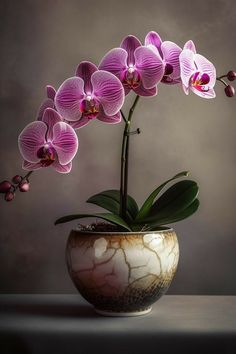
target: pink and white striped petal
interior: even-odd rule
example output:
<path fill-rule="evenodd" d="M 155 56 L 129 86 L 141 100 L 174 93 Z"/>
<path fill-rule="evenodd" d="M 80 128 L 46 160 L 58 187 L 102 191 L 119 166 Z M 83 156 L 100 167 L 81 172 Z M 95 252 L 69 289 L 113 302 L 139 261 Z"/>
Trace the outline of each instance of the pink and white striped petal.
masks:
<path fill-rule="evenodd" d="M 58 162 L 60 161 L 55 160 L 51 166 L 58 172 L 61 173 L 66 174 L 70 172 L 72 168 L 72 162 L 71 160 L 68 164 L 64 165 L 62 165 Z"/>
<path fill-rule="evenodd" d="M 78 148 L 78 139 L 76 134 L 73 128 L 68 124 L 64 122 L 59 122 L 54 125 L 53 130 L 53 137 L 52 144 L 56 151 L 58 156 L 59 163 L 63 165 L 67 164 L 73 159 L 77 152 Z"/>
<path fill-rule="evenodd" d="M 56 91 L 54 87 L 50 85 L 47 85 L 46 88 L 47 97 L 53 100 L 53 102 L 56 94 Z"/>
<path fill-rule="evenodd" d="M 195 45 L 192 40 L 190 40 L 186 42 L 183 48 L 184 50 L 187 49 L 191 50 L 195 55 L 196 53 L 196 49 Z"/>
<path fill-rule="evenodd" d="M 82 61 L 78 66 L 76 72 L 76 76 L 80 77 L 84 82 L 84 91 L 87 95 L 91 95 L 92 91 L 91 77 L 94 72 L 98 70 L 97 66 L 92 63 L 88 61 Z"/>
<path fill-rule="evenodd" d="M 183 90 L 186 95 L 189 95 L 189 87 L 186 87 L 183 83 L 182 86 Z"/>
<path fill-rule="evenodd" d="M 142 84 L 141 82 L 141 85 L 138 87 L 133 89 L 136 94 L 140 96 L 147 97 L 149 97 L 156 96 L 158 91 L 157 86 L 152 87 L 154 88 L 149 89 L 145 89 Z"/>
<path fill-rule="evenodd" d="M 127 65 L 133 65 L 135 64 L 135 60 L 134 53 L 137 48 L 141 46 L 141 44 L 140 40 L 136 37 L 132 35 L 128 35 L 130 36 L 125 37 L 121 43 L 120 46 L 122 48 L 126 51 L 128 55 L 127 60 Z"/>
<path fill-rule="evenodd" d="M 20 134 L 18 140 L 19 149 L 21 154 L 23 158 L 29 162 L 33 163 L 37 163 L 40 159 L 37 155 L 39 148 L 43 146 L 46 142 L 46 138 L 47 126 L 44 122 L 40 121 L 36 121 L 27 125 Z"/>
<path fill-rule="evenodd" d="M 107 71 L 114 74 L 114 75 L 120 79 L 122 74 L 127 68 L 127 59 L 128 55 L 126 51 L 124 49 L 120 48 L 115 48 L 111 50 L 104 56 L 99 65 L 99 70 L 102 70 Z"/>
<path fill-rule="evenodd" d="M 204 98 L 208 99 L 215 98 L 216 96 L 215 92 L 213 88 L 211 88 L 207 91 L 202 91 L 198 90 L 194 87 L 191 86 L 190 88 L 192 91 L 192 92 L 201 97 Z"/>
<path fill-rule="evenodd" d="M 25 160 L 24 159 L 22 166 L 23 169 L 26 170 L 37 170 L 41 168 L 42 168 L 42 166 L 40 162 L 36 163 L 31 163 Z"/>
<path fill-rule="evenodd" d="M 101 111 L 97 117 L 97 119 L 105 123 L 112 124 L 117 124 L 121 122 L 121 113 L 119 112 L 112 116 L 107 116 L 104 111 Z"/>
<path fill-rule="evenodd" d="M 82 116 L 78 121 L 66 121 L 66 123 L 67 123 L 72 127 L 74 128 L 72 129 L 79 129 L 83 127 L 89 123 L 92 120 L 86 117 Z"/>
<path fill-rule="evenodd" d="M 194 63 L 194 58 L 195 54 L 190 50 L 188 49 L 184 49 L 186 50 L 183 50 L 179 57 L 180 63 L 180 73 L 182 81 L 185 87 L 189 87 L 189 82 L 192 75 L 197 71 L 196 67 Z"/>
<path fill-rule="evenodd" d="M 137 48 L 134 54 L 135 56 L 135 65 L 137 69 L 141 76 L 141 78 L 144 88 L 148 89 L 152 88 L 160 82 L 164 74 L 164 64 L 159 54 L 155 53 L 154 51 L 147 47 L 143 46 Z"/>
<path fill-rule="evenodd" d="M 47 142 L 48 140 L 52 141 L 53 139 L 53 127 L 56 123 L 61 122 L 63 121 L 61 116 L 60 116 L 58 112 L 51 108 L 47 108 L 44 112 L 42 119 L 43 122 L 47 125 L 48 129 L 46 134 L 47 136 Z"/>
<path fill-rule="evenodd" d="M 162 42 L 161 38 L 158 33 L 154 31 L 151 31 L 146 35 L 145 40 L 145 46 L 152 45 L 156 47 L 158 49 L 162 48 L 161 47 Z"/>
<path fill-rule="evenodd" d="M 36 116 L 37 117 L 36 119 L 40 121 L 40 119 L 41 121 L 45 110 L 48 108 L 54 108 L 54 101 L 50 98 L 48 98 L 44 100 L 40 106 Z"/>
<path fill-rule="evenodd" d="M 169 63 L 173 68 L 173 72 L 169 75 L 172 79 L 176 79 L 180 77 L 180 68 L 179 57 L 182 50 L 178 45 L 170 41 L 166 41 L 162 43 L 161 48 L 163 55 L 163 56 L 165 63 Z"/>
<path fill-rule="evenodd" d="M 94 72 L 91 78 L 92 83 L 93 87 L 93 96 L 99 101 L 103 108 L 106 115 L 111 116 L 115 115 L 121 108 L 124 102 L 125 95 L 123 87 L 119 79 L 114 75 L 112 73 L 101 70 Z"/>
<path fill-rule="evenodd" d="M 77 77 L 71 77 L 64 81 L 57 91 L 55 98 L 55 104 L 56 108 L 62 117 L 67 120 L 71 121 L 75 121 L 79 120 L 82 114 L 80 110 L 80 103 L 82 99 L 83 99 L 85 95 L 84 90 L 84 82 L 81 78 Z"/>

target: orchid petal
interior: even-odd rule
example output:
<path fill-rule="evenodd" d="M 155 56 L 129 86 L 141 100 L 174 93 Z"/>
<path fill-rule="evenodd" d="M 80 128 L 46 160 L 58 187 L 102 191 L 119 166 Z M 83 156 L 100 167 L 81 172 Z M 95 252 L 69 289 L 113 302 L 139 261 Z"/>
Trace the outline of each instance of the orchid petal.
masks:
<path fill-rule="evenodd" d="M 215 92 L 213 88 L 211 88 L 207 91 L 202 91 L 198 90 L 194 87 L 191 87 L 189 88 L 193 91 L 192 92 L 201 97 L 204 98 L 208 99 L 215 98 L 216 96 Z"/>
<path fill-rule="evenodd" d="M 166 76 L 164 75 L 161 81 L 163 83 L 169 85 L 173 85 L 181 83 L 181 78 L 176 79 L 172 79 L 169 74 L 169 76 Z"/>
<path fill-rule="evenodd" d="M 180 68 L 179 57 L 182 50 L 178 45 L 170 41 L 166 41 L 162 43 L 161 48 L 163 55 L 164 61 L 167 63 L 171 64 L 172 68 L 173 66 L 173 71 L 169 76 L 173 79 L 179 78 L 180 76 Z"/>
<path fill-rule="evenodd" d="M 189 95 L 189 87 L 186 87 L 183 83 L 182 86 L 183 90 L 186 95 Z"/>
<path fill-rule="evenodd" d="M 45 109 L 50 108 L 54 108 L 54 101 L 50 98 L 48 98 L 44 100 L 40 106 L 37 114 L 37 120 L 40 120 L 41 122 Z"/>
<path fill-rule="evenodd" d="M 138 87 L 133 89 L 134 91 L 137 95 L 146 97 L 148 96 L 152 97 L 150 96 L 156 96 L 158 91 L 157 86 L 152 87 L 154 88 L 149 89 L 145 89 L 142 84 Z"/>
<path fill-rule="evenodd" d="M 186 42 L 183 49 L 186 50 L 184 49 L 188 49 L 191 50 L 195 55 L 196 53 L 196 49 L 195 45 L 192 40 L 190 40 Z"/>
<path fill-rule="evenodd" d="M 91 79 L 92 74 L 96 71 L 98 70 L 97 66 L 92 63 L 88 61 L 82 61 L 77 68 L 76 72 L 76 76 L 80 77 L 84 82 L 84 91 L 87 95 L 91 94 L 92 90 Z"/>
<path fill-rule="evenodd" d="M 77 129 L 81 128 L 86 125 L 92 120 L 86 117 L 82 116 L 78 121 L 66 121 L 66 123 L 70 125 L 73 129 Z"/>
<path fill-rule="evenodd" d="M 146 35 L 145 40 L 145 46 L 152 45 L 156 47 L 158 49 L 162 48 L 161 47 L 162 42 L 161 38 L 158 33 L 154 31 L 151 31 Z"/>
<path fill-rule="evenodd" d="M 141 41 L 140 43 L 139 39 L 132 35 L 128 35 L 130 36 L 125 37 L 121 43 L 120 47 L 124 49 L 128 54 L 127 61 L 127 65 L 133 65 L 135 64 L 135 60 L 134 53 L 137 48 L 141 46 Z"/>
<path fill-rule="evenodd" d="M 80 110 L 80 102 L 84 96 L 84 83 L 82 79 L 78 77 L 71 77 L 64 81 L 57 91 L 55 98 L 55 104 L 56 108 L 63 118 L 67 120 L 73 121 L 77 121 L 81 117 L 82 113 Z"/>
<path fill-rule="evenodd" d="M 213 64 L 207 59 L 203 56 L 199 54 L 195 54 L 194 59 L 195 62 L 200 72 L 208 74 L 210 79 L 209 83 L 209 87 L 211 87 L 211 88 L 215 85 L 216 79 L 216 70 Z"/>
<path fill-rule="evenodd" d="M 113 74 L 119 78 L 120 78 L 123 71 L 127 69 L 127 59 L 128 55 L 126 51 L 124 49 L 120 48 L 115 48 L 111 50 L 103 57 L 99 66 L 99 70 L 102 70 L 107 71 Z"/>
<path fill-rule="evenodd" d="M 185 86 L 185 87 L 189 87 L 189 81 L 194 72 L 196 72 L 196 67 L 194 63 L 194 54 L 191 50 L 187 49 L 186 49 L 184 50 L 183 50 L 179 57 L 180 63 L 180 73 L 182 81 Z"/>
<path fill-rule="evenodd" d="M 41 168 L 42 168 L 42 166 L 40 162 L 36 163 L 31 163 L 25 160 L 24 159 L 22 166 L 23 169 L 26 170 L 37 170 Z"/>
<path fill-rule="evenodd" d="M 47 97 L 53 100 L 54 100 L 56 93 L 56 91 L 54 87 L 50 85 L 47 85 L 46 88 Z"/>
<path fill-rule="evenodd" d="M 155 53 L 154 52 L 154 51 L 147 47 L 142 46 L 137 48 L 135 52 L 136 66 L 137 70 L 139 71 L 144 88 L 149 89 L 153 87 L 159 83 L 164 74 L 164 65 L 162 60 L 159 54 Z"/>
<path fill-rule="evenodd" d="M 47 108 L 44 112 L 42 120 L 46 124 L 48 128 L 47 133 L 47 140 L 52 140 L 53 138 L 53 127 L 57 122 L 61 122 L 62 121 L 62 117 L 60 116 L 58 112 L 51 108 Z"/>
<path fill-rule="evenodd" d="M 105 123 L 112 124 L 116 124 L 121 122 L 121 113 L 119 112 L 112 116 L 107 116 L 103 110 L 102 110 L 97 117 L 97 119 Z"/>
<path fill-rule="evenodd" d="M 55 160 L 51 166 L 58 172 L 61 173 L 65 174 L 70 172 L 72 168 L 72 162 L 71 160 L 68 164 L 64 165 L 62 165 L 58 162 L 60 161 Z"/>
<path fill-rule="evenodd" d="M 93 87 L 93 94 L 98 100 L 103 107 L 104 111 L 107 115 L 112 116 L 116 114 L 121 108 L 124 102 L 124 90 L 122 85 L 119 79 L 115 76 L 109 72 L 99 70 L 94 73 L 91 78 L 92 83 Z"/>
<path fill-rule="evenodd" d="M 27 125 L 20 134 L 18 139 L 18 143 L 20 152 L 24 159 L 32 163 L 36 163 L 39 162 L 39 157 L 38 159 L 37 153 L 40 147 L 41 147 L 46 143 L 46 139 L 45 138 L 47 130 L 47 126 L 44 122 L 40 121 L 36 121 Z"/>
<path fill-rule="evenodd" d="M 59 122 L 54 125 L 53 130 L 53 139 L 52 144 L 56 151 L 58 156 L 59 163 L 63 165 L 65 165 L 69 163 L 74 157 L 77 152 L 78 148 L 78 139 L 76 134 L 73 128 L 68 124 L 64 122 Z"/>

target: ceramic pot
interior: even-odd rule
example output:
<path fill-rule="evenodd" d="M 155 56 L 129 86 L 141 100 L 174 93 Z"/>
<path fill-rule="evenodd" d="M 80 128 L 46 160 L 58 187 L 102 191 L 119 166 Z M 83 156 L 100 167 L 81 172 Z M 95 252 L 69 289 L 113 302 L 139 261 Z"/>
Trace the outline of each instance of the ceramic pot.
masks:
<path fill-rule="evenodd" d="M 66 251 L 66 257 L 68 269 L 71 278 L 79 292 L 86 300 L 94 306 L 96 312 L 103 315 L 114 316 L 134 316 L 146 314 L 151 311 L 152 304 L 160 298 L 167 290 L 171 282 L 176 271 L 179 255 L 179 250 L 177 236 L 173 229 L 167 229 L 167 228 L 159 231 L 143 232 L 92 232 L 72 230 L 68 239 Z"/>

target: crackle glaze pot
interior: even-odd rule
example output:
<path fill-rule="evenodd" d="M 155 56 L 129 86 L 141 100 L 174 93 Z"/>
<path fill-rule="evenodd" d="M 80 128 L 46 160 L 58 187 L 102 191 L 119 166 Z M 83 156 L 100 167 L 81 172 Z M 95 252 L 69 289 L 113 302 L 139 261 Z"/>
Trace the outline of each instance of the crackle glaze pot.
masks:
<path fill-rule="evenodd" d="M 93 232 L 72 230 L 67 243 L 66 254 L 67 264 L 69 273 L 76 287 L 81 295 L 90 303 L 94 306 L 96 312 L 102 315 L 113 316 L 134 316 L 146 314 L 151 311 L 151 305 L 163 295 L 167 290 L 171 282 L 176 271 L 179 255 L 179 250 L 177 236 L 173 229 L 164 229 L 160 231 L 144 232 Z"/>

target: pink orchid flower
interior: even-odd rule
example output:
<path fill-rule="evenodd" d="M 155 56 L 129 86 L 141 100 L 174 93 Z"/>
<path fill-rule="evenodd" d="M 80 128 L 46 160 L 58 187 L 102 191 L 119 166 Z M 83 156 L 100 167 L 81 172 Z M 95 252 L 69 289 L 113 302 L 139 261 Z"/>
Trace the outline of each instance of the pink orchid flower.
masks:
<path fill-rule="evenodd" d="M 181 82 L 180 73 L 180 68 L 179 57 L 182 50 L 178 45 L 170 41 L 166 41 L 162 42 L 161 37 L 155 31 L 151 31 L 146 35 L 145 40 L 145 45 L 157 51 L 160 55 L 163 61 L 165 68 L 164 75 L 162 78 L 161 82 L 167 84 L 176 84 Z"/>
<path fill-rule="evenodd" d="M 76 73 L 76 77 L 72 77 L 64 81 L 57 91 L 55 98 L 55 107 L 62 116 L 74 129 L 79 128 L 87 124 L 95 118 L 106 123 L 115 124 L 121 122 L 121 117 L 120 110 L 124 102 L 124 90 L 119 80 L 112 73 L 97 69 L 95 65 L 89 62 L 82 62 L 78 67 Z"/>
<path fill-rule="evenodd" d="M 137 95 L 144 96 L 155 96 L 157 93 L 157 85 L 163 77 L 164 71 L 164 67 L 163 62 L 158 52 L 155 53 L 152 49 L 142 45 L 140 41 L 135 36 L 129 35 L 122 42 L 119 48 L 115 48 L 109 51 L 103 58 L 99 66 L 99 69 L 108 71 L 117 76 L 124 86 L 126 96 L 132 89 Z"/>
<path fill-rule="evenodd" d="M 191 40 L 186 43 L 182 52 L 180 55 L 180 60 L 181 76 L 183 87 L 184 92 L 188 95 L 190 90 L 199 96 L 205 98 L 213 98 L 216 96 L 213 88 L 216 82 L 216 71 L 214 65 L 207 59 L 203 56 L 196 53 L 196 49 L 194 44 Z"/>
<path fill-rule="evenodd" d="M 47 108 L 44 112 L 42 120 L 35 121 L 27 125 L 20 134 L 18 139 L 19 149 L 24 160 L 23 164 L 23 168 L 27 170 L 35 170 L 44 167 L 52 166 L 57 172 L 64 173 L 69 173 L 72 167 L 72 161 L 78 149 L 78 138 L 73 128 L 62 120 L 62 118 L 53 108 Z"/>

